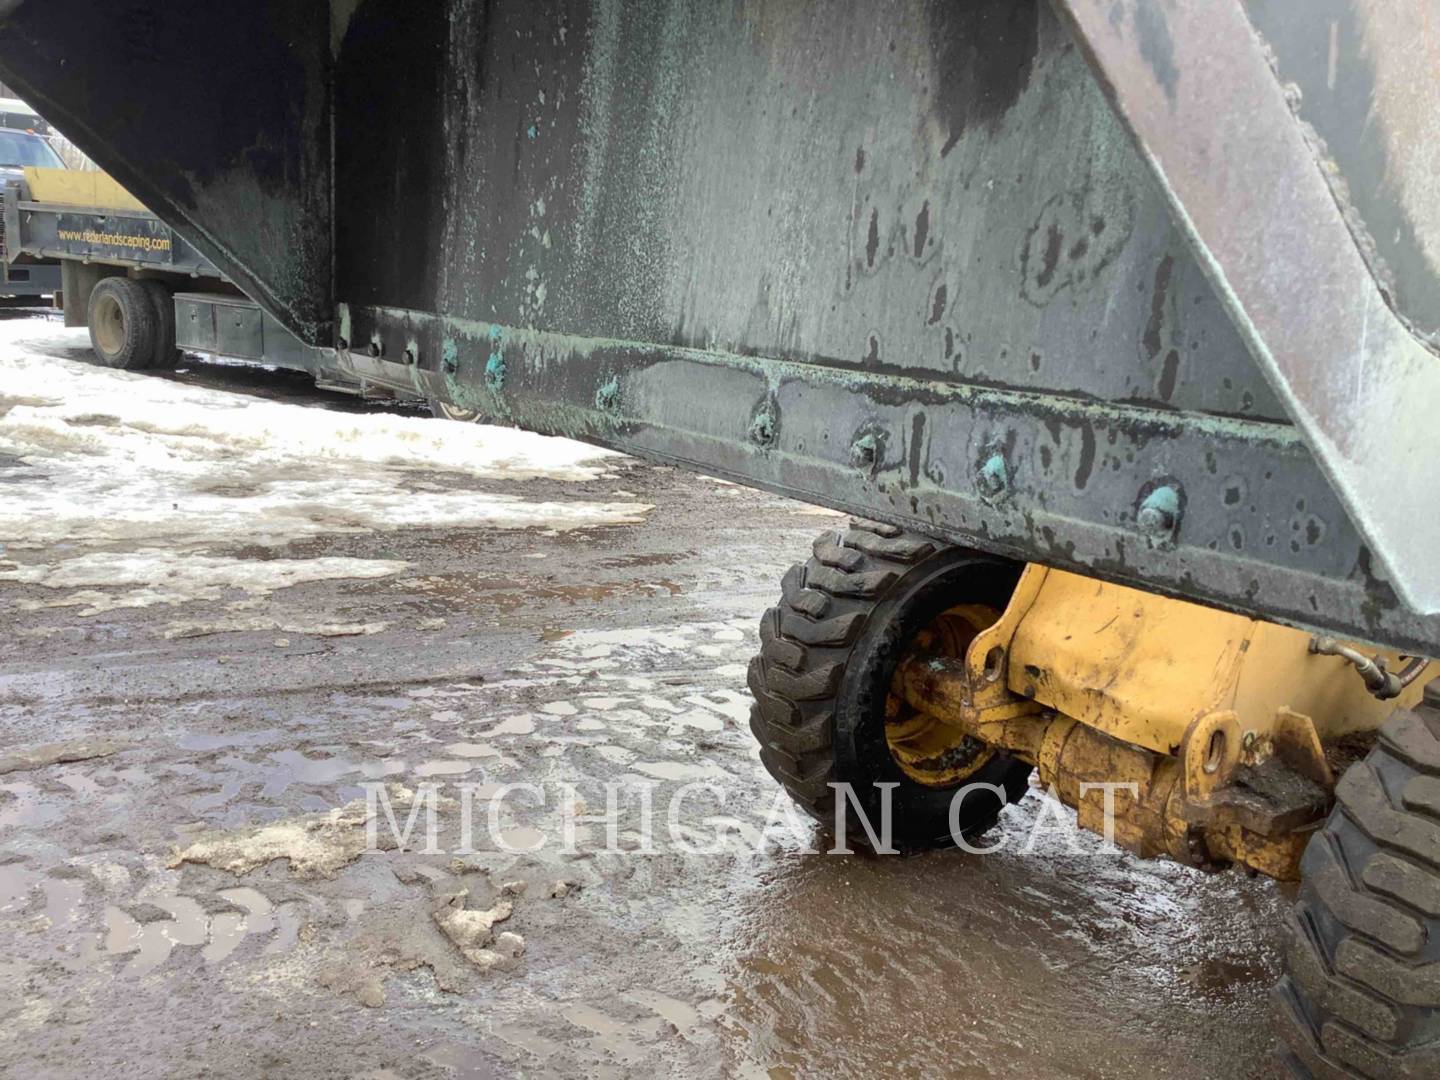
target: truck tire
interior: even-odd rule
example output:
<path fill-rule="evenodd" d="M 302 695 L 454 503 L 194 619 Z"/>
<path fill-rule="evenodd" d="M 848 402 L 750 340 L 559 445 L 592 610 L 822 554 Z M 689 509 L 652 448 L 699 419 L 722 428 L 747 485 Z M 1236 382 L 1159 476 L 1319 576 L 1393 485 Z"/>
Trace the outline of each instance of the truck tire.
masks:
<path fill-rule="evenodd" d="M 967 783 L 995 784 L 1006 793 L 1003 800 L 987 789 L 970 789 L 960 802 L 959 831 L 963 837 L 977 836 L 994 824 L 1003 805 L 1020 800 L 1028 789 L 1029 766 L 996 752 L 962 781 L 941 787 L 918 782 L 892 756 L 886 730 L 887 697 L 897 664 L 918 633 L 955 605 L 982 603 L 1002 612 L 1019 574 L 1016 564 L 891 527 L 856 521 L 846 531 L 825 533 L 814 542 L 812 557 L 783 576 L 781 603 L 765 612 L 760 624 L 761 651 L 749 665 L 748 682 L 754 696 L 750 722 L 765 768 L 803 809 L 822 823 L 834 826 L 837 795 L 831 784 L 849 784 L 865 814 L 879 832 L 882 795 L 876 784 L 892 784 L 892 846 L 905 852 L 952 845 L 950 803 Z M 867 840 L 851 805 L 846 807 L 848 841 L 863 844 Z"/>
<path fill-rule="evenodd" d="M 139 283 L 149 298 L 156 315 L 156 343 L 151 363 L 146 366 L 164 369 L 175 368 L 179 355 L 176 348 L 176 329 L 173 292 L 162 282 L 151 279 L 142 279 Z"/>
<path fill-rule="evenodd" d="M 92 351 L 103 366 L 132 370 L 144 368 L 152 363 L 156 353 L 158 329 L 154 303 L 140 282 L 123 277 L 106 277 L 92 289 L 87 311 Z"/>
<path fill-rule="evenodd" d="M 1299 899 L 1287 922 L 1286 973 L 1274 992 L 1279 1024 L 1288 1049 L 1286 1062 L 1297 1077 L 1362 1077 L 1384 1080 L 1440 1077 L 1440 685 L 1430 684 L 1424 704 L 1414 710 L 1396 710 L 1369 755 L 1346 771 L 1337 787 L 1337 803 L 1325 827 L 1309 843 L 1303 861 Z"/>

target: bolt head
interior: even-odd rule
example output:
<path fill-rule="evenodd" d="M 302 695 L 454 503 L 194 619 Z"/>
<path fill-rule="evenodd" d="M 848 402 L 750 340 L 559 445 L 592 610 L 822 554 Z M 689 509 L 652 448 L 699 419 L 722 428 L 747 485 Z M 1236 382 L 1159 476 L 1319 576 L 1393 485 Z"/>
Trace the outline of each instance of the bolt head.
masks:
<path fill-rule="evenodd" d="M 1147 495 L 1136 513 L 1136 525 L 1144 535 L 1157 540 L 1167 540 L 1173 535 L 1179 523 L 1181 506 L 1179 492 L 1173 484 L 1162 484 Z"/>
<path fill-rule="evenodd" d="M 1152 507 L 1142 507 L 1137 516 L 1137 521 L 1142 531 L 1152 535 L 1168 534 L 1173 531 L 1175 518 L 1164 510 Z"/>
<path fill-rule="evenodd" d="M 1004 456 L 995 452 L 981 466 L 977 473 L 976 482 L 979 489 L 985 496 L 993 498 L 1003 493 L 1008 486 L 1008 469 Z"/>
<path fill-rule="evenodd" d="M 874 465 L 878 454 L 878 444 L 874 435 L 864 435 L 853 442 L 851 446 L 851 462 L 855 467 L 868 468 Z"/>

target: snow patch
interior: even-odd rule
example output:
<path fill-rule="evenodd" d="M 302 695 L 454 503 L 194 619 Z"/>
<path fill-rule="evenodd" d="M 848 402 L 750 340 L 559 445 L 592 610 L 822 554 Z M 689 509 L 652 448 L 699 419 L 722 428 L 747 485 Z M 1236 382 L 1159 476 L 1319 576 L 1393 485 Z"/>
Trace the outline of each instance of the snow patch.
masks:
<path fill-rule="evenodd" d="M 0 543 L 35 547 L 68 540 L 81 543 L 140 542 L 201 546 L 224 542 L 276 545 L 321 534 L 447 527 L 571 529 L 584 526 L 639 522 L 650 507 L 639 502 L 530 501 L 518 496 L 434 487 L 417 470 L 480 479 L 586 481 L 606 474 L 603 459 L 617 456 L 576 442 L 511 429 L 383 414 L 350 414 L 272 401 L 64 360 L 38 350 L 80 347 L 85 334 L 39 321 L 0 322 L 0 452 L 24 463 L 4 470 L 7 482 L 0 486 Z"/>
<path fill-rule="evenodd" d="M 385 577 L 401 573 L 409 564 L 398 560 L 369 560 L 334 557 L 299 559 L 248 560 L 194 554 L 178 557 L 170 549 L 144 548 L 125 553 L 91 553 L 50 563 L 0 569 L 0 579 L 52 589 L 80 590 L 52 600 L 19 600 L 16 607 L 28 611 L 59 607 L 82 607 L 81 615 L 95 615 L 111 610 L 219 599 L 231 588 L 257 597 L 300 583 L 324 580 Z M 100 587 L 119 588 L 119 592 L 100 592 Z"/>
<path fill-rule="evenodd" d="M 36 349 L 89 345 L 85 330 L 66 330 L 49 322 L 15 321 L 0 323 L 0 368 L 5 399 L 22 399 L 4 426 L 30 430 L 64 445 L 93 446 L 95 429 L 118 428 L 156 440 L 149 448 L 163 447 L 191 459 L 205 459 L 217 446 L 251 457 L 266 457 L 435 468 L 500 479 L 539 477 L 573 481 L 594 479 L 606 473 L 601 461 L 621 455 L 574 441 L 489 425 L 448 423 L 389 414 L 351 414 L 261 399 L 58 358 Z M 187 445 L 186 440 L 200 440 L 200 446 Z"/>
<path fill-rule="evenodd" d="M 367 824 L 370 818 L 366 800 L 357 800 L 330 811 L 207 836 L 174 853 L 169 865 L 173 869 L 187 862 L 205 864 L 236 875 L 244 875 L 274 860 L 288 860 L 293 873 L 302 880 L 333 878 L 337 871 L 367 852 Z M 387 792 L 394 808 L 408 809 L 415 796 L 413 792 L 398 785 L 387 785 Z"/>

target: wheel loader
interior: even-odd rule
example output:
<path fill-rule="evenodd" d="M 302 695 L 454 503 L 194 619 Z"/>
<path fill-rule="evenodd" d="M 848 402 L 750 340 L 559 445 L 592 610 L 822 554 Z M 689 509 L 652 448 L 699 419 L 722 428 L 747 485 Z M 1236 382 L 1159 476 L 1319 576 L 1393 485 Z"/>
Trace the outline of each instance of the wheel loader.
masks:
<path fill-rule="evenodd" d="M 1210 871 L 1233 866 L 1299 884 L 1274 1001 L 1278 1054 L 1297 1077 L 1440 1077 L 1440 667 L 1440 477 L 1432 451 L 1440 406 L 1440 25 L 1437 0 L 571 0 L 338 0 L 196 5 L 148 0 L 2 0 L 0 76 L 198 249 L 266 313 L 354 378 L 434 401 L 448 414 L 568 436 L 853 514 L 785 576 L 749 672 L 761 761 L 798 803 L 827 822 L 843 789 L 872 809 L 889 799 L 897 846 L 912 851 L 978 837 L 1032 777 L 1123 850 Z"/>

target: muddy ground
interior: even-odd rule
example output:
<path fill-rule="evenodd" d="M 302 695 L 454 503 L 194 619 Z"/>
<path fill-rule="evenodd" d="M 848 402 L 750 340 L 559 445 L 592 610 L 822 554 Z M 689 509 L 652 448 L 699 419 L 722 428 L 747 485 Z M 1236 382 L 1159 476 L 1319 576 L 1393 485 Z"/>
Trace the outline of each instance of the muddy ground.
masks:
<path fill-rule="evenodd" d="M 558 528 L 371 527 L 277 544 L 209 543 L 207 555 L 227 562 L 338 559 L 404 564 L 385 576 L 322 578 L 251 594 L 226 587 L 208 599 L 52 606 L 83 590 L 15 576 L 75 547 L 75 538 L 8 547 L 0 590 L 0 1071 L 12 1075 L 378 1077 L 609 1075 L 1240 1077 L 1270 1075 L 1268 1006 L 1283 899 L 1270 883 L 1069 849 L 1056 834 L 1021 852 L 1046 803 L 1039 791 L 1006 813 L 998 854 L 937 853 L 916 858 L 804 855 L 816 832 L 774 827 L 764 850 L 685 855 L 665 835 L 667 798 L 687 782 L 719 786 L 682 804 L 679 831 L 692 840 L 763 825 L 776 794 L 750 743 L 743 670 L 782 572 L 834 518 L 802 505 L 663 468 L 612 458 L 592 480 L 471 480 L 453 470 L 404 472 L 415 500 L 437 491 L 650 505 L 636 523 Z M 582 825 L 575 852 L 562 852 L 561 784 L 574 785 L 592 815 L 603 812 L 606 782 L 655 785 L 660 853 L 605 852 L 604 825 Z M 441 784 L 442 853 L 364 852 L 363 783 L 390 783 L 398 814 L 422 783 Z M 454 856 L 457 785 L 540 784 L 547 806 L 515 793 L 503 803 L 502 838 L 533 853 L 505 853 L 481 835 L 474 854 Z M 283 375 L 194 363 L 168 379 L 322 409 L 360 409 Z M 39 505 L 53 477 L 43 463 L 0 456 L 0 504 Z M 621 849 L 641 843 L 632 805 L 618 828 Z M 84 586 L 112 599 L 135 584 Z M 125 541 L 98 549 L 119 561 Z"/>

